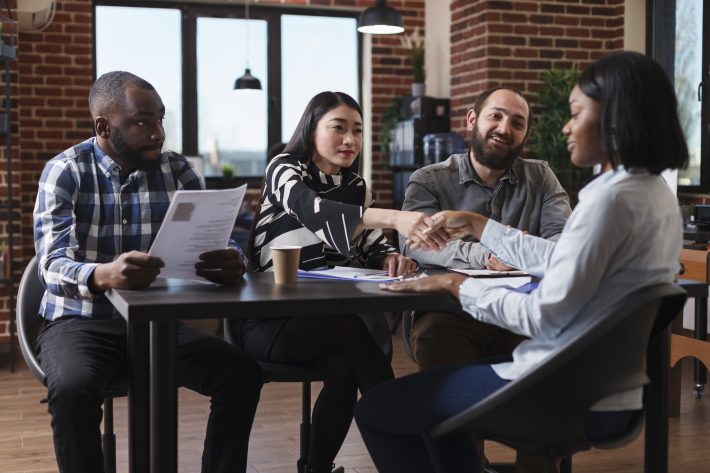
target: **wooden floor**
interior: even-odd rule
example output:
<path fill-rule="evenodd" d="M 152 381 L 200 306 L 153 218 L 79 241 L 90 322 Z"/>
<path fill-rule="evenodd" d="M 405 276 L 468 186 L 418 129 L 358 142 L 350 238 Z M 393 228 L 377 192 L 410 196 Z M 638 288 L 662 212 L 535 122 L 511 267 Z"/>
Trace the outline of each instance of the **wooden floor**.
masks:
<path fill-rule="evenodd" d="M 53 473 L 57 471 L 52 444 L 49 416 L 46 411 L 46 404 L 39 404 L 45 389 L 34 380 L 22 361 L 18 362 L 19 371 L 13 374 L 9 373 L 6 358 L 0 358 L 0 473 Z M 265 385 L 251 437 L 248 472 L 253 473 L 296 473 L 295 462 L 298 456 L 298 434 L 300 414 L 300 385 L 292 383 Z M 670 471 L 674 473 L 710 473 L 710 393 L 707 399 L 693 399 L 689 365 L 685 364 L 681 416 L 670 421 Z M 179 472 L 199 472 L 202 440 L 209 406 L 208 400 L 182 388 L 179 393 Z M 642 472 L 643 436 L 629 446 L 611 451 L 594 451 L 577 454 L 574 458 L 573 469 L 575 473 L 593 473 Z M 375 473 L 374 468 L 355 426 L 353 426 L 336 462 L 345 467 L 347 473 Z M 125 399 L 117 399 L 115 407 L 115 418 L 117 438 L 118 472 L 125 473 L 127 469 L 126 425 L 127 419 Z M 413 372 L 415 368 L 403 352 L 399 339 L 395 337 L 394 369 L 398 376 Z M 489 457 L 495 461 L 509 461 L 514 457 L 510 450 L 491 443 L 485 447 Z M 312 392 L 317 393 L 319 387 L 315 384 Z"/>

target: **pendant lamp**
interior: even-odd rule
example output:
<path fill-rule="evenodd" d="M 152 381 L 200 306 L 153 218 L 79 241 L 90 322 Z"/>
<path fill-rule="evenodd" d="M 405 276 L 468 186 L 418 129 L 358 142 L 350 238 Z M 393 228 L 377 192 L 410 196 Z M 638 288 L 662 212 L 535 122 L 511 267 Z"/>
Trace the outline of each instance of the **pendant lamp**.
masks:
<path fill-rule="evenodd" d="M 249 0 L 247 0 L 245 4 L 246 34 L 246 56 L 247 58 L 245 72 L 241 77 L 237 78 L 234 84 L 234 90 L 262 90 L 260 80 L 252 75 L 249 65 Z"/>
<path fill-rule="evenodd" d="M 402 18 L 399 12 L 386 4 L 386 0 L 376 0 L 374 6 L 366 9 L 361 15 L 359 23 L 358 31 L 367 34 L 398 34 L 404 31 Z"/>

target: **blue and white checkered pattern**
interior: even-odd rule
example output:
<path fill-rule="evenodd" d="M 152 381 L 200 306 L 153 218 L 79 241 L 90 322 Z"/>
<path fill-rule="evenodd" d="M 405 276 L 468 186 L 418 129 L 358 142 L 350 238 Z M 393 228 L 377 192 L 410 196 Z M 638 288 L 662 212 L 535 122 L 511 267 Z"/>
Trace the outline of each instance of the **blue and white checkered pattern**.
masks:
<path fill-rule="evenodd" d="M 122 183 L 120 168 L 97 144 L 94 137 L 65 151 L 48 162 L 42 172 L 34 214 L 35 249 L 40 261 L 40 277 L 47 289 L 39 312 L 47 321 L 68 316 L 79 316 L 89 318 L 111 318 L 114 314 L 113 307 L 104 296 L 92 294 L 88 286 L 89 279 L 97 264 L 112 262 L 118 255 L 132 250 L 147 251 L 157 233 L 175 190 L 194 190 L 203 188 L 200 180 L 184 157 L 174 152 L 166 152 L 161 155 L 157 166 L 150 170 L 135 169 Z"/>

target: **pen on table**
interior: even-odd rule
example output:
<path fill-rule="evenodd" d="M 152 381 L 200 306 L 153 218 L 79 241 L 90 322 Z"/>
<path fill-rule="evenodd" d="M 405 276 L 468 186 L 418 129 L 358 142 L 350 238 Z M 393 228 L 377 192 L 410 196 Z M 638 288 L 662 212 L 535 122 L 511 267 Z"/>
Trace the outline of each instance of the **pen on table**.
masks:
<path fill-rule="evenodd" d="M 354 275 L 353 278 L 356 279 L 397 279 L 402 277 L 400 276 L 389 276 L 389 273 L 385 271 L 381 271 L 383 272 L 367 274 L 359 275 Z"/>

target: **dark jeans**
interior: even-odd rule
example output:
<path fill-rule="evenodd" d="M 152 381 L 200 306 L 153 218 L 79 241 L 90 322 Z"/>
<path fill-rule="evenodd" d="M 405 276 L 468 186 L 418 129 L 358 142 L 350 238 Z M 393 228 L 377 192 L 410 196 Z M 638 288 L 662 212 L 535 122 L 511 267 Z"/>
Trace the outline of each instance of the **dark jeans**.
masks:
<path fill-rule="evenodd" d="M 101 406 L 103 401 L 102 390 L 115 379 L 126 376 L 126 323 L 122 320 L 92 320 L 71 318 L 48 323 L 38 337 L 38 357 L 45 373 L 48 390 L 48 409 L 51 416 L 55 451 L 59 468 L 62 473 L 94 473 L 104 471 L 100 438 Z M 179 322 L 178 329 L 176 374 L 178 385 L 211 397 L 211 409 L 208 421 L 202 463 L 202 472 L 244 472 L 246 468 L 248 441 L 262 383 L 261 372 L 257 363 L 237 348 L 219 339 Z"/>
<path fill-rule="evenodd" d="M 395 472 L 428 473 L 436 471 L 420 435 L 442 420 L 460 412 L 482 400 L 507 384 L 507 380 L 500 378 L 490 366 L 485 364 L 472 364 L 436 368 L 387 382 L 375 387 L 362 398 L 356 407 L 355 416 L 360 432 L 379 473 Z M 471 435 L 465 432 L 457 432 L 433 440 L 438 457 L 447 472 L 480 472 L 480 463 L 476 453 Z M 587 426 L 587 434 L 595 438 L 613 438 L 623 431 L 630 417 L 629 411 L 608 413 L 591 413 Z"/>

